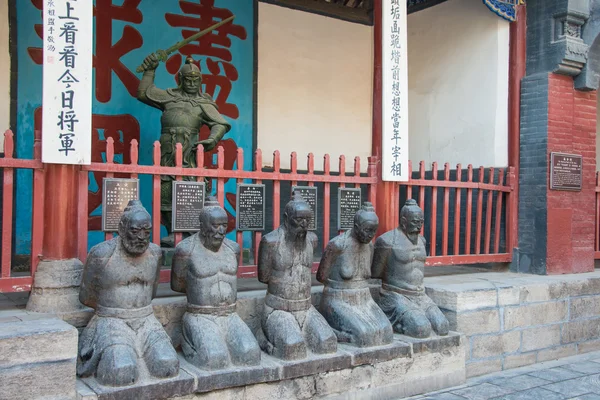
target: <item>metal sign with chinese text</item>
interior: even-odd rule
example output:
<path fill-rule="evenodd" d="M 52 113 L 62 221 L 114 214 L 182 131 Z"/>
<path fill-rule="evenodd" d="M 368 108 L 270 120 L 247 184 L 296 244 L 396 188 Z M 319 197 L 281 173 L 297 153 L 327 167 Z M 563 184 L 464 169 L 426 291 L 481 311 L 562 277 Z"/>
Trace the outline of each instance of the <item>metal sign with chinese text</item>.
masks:
<path fill-rule="evenodd" d="M 114 232 L 118 231 L 118 227 L 122 214 L 130 200 L 139 200 L 139 179 L 103 178 L 102 223 L 102 230 L 105 232 Z"/>
<path fill-rule="evenodd" d="M 409 180 L 408 171 L 408 77 L 407 54 L 407 2 L 403 0 L 387 0 L 382 2 L 382 155 L 382 180 L 387 181 L 405 181 Z"/>
<path fill-rule="evenodd" d="M 561 153 L 551 152 L 550 175 L 550 189 L 554 190 L 575 191 L 581 191 L 582 187 L 582 156 L 580 155 Z"/>
<path fill-rule="evenodd" d="M 204 206 L 205 182 L 174 181 L 172 185 L 173 210 L 172 211 L 172 230 L 175 232 L 194 232 L 200 230 L 200 223 L 199 218 L 201 210 Z"/>
<path fill-rule="evenodd" d="M 292 186 L 292 193 L 298 192 L 310 207 L 312 215 L 309 224 L 308 230 L 313 231 L 317 229 L 317 207 L 318 203 L 317 196 L 317 187 L 313 186 Z"/>
<path fill-rule="evenodd" d="M 361 188 L 344 188 L 338 187 L 338 230 L 348 230 L 353 228 L 354 224 L 354 219 L 356 212 L 360 209 L 361 203 Z"/>
<path fill-rule="evenodd" d="M 59 0 L 43 1 L 43 101 L 42 134 L 42 162 L 47 163 L 74 164 L 91 164 L 92 94 L 93 7 L 93 1 Z"/>
<path fill-rule="evenodd" d="M 265 184 L 237 184 L 236 225 L 236 229 L 242 231 L 261 231 L 265 229 Z"/>

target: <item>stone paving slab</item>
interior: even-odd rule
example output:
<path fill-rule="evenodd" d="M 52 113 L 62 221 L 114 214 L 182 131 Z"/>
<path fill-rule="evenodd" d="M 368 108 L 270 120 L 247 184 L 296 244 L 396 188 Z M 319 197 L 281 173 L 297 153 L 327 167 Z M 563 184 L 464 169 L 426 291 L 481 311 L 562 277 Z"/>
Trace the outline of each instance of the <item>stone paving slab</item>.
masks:
<path fill-rule="evenodd" d="M 407 400 L 600 400 L 600 352 L 594 352 L 560 359 L 478 377 L 468 379 L 464 385 L 408 398 Z"/>

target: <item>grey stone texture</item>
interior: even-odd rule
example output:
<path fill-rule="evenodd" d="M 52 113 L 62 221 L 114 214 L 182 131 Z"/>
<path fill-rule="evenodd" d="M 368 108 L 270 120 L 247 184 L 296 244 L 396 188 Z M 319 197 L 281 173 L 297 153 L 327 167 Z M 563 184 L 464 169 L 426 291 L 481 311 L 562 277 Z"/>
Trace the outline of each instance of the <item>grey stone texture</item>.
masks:
<path fill-rule="evenodd" d="M 77 351 L 77 329 L 59 319 L 51 319 L 0 323 L 0 399 L 33 399 L 42 397 L 67 399 L 75 397 L 75 374 Z"/>
<path fill-rule="evenodd" d="M 425 285 L 428 294 L 448 318 L 452 330 L 464 333 L 467 337 L 467 376 L 476 376 L 593 351 L 600 350 L 600 303 L 600 271 L 582 274 L 554 276 L 526 275 L 510 273 L 486 273 L 428 278 Z"/>
<path fill-rule="evenodd" d="M 364 348 L 341 344 L 335 354 L 310 355 L 307 359 L 285 361 L 263 354 L 260 366 L 234 367 L 209 372 L 196 367 L 180 357 L 181 373 L 179 377 L 168 380 L 147 380 L 125 388 L 110 388 L 98 385 L 94 380 L 84 379 L 78 387 L 79 398 L 94 399 L 157 399 L 169 393 L 173 398 L 194 399 L 301 399 L 321 398 L 336 399 L 352 398 L 357 399 L 394 399 L 463 384 L 465 380 L 465 358 L 464 337 L 451 331 L 446 338 L 435 337 L 417 340 L 401 335 L 394 335 L 393 343 L 387 346 Z M 421 351 L 414 351 L 420 343 Z M 371 357 L 371 362 L 364 362 Z"/>

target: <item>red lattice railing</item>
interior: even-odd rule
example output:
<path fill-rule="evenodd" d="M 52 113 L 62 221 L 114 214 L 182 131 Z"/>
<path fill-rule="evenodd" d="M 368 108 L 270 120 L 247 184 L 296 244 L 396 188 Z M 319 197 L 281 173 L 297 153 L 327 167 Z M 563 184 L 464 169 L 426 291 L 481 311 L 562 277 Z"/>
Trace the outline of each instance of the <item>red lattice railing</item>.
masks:
<path fill-rule="evenodd" d="M 511 228 L 515 222 L 515 200 L 513 196 L 514 172 L 512 168 L 495 174 L 493 168 L 488 169 L 488 180 L 482 179 L 486 169 L 479 167 L 478 180 L 473 178 L 474 170 L 470 165 L 464 174 L 459 164 L 453 173 L 445 163 L 442 180 L 438 178 L 437 163 L 433 163 L 432 170 L 427 172 L 422 161 L 419 165 L 418 176 L 407 183 L 396 184 L 395 198 L 385 203 L 394 209 L 393 221 L 397 223 L 402 195 L 406 198 L 416 198 L 421 208 L 425 211 L 429 256 L 427 262 L 428 266 L 501 262 L 511 262 L 514 239 Z M 367 173 L 361 175 L 361 159 L 356 156 L 352 173 L 345 173 L 345 156 L 339 156 L 339 173 L 332 173 L 330 155 L 323 156 L 322 170 L 316 171 L 313 153 L 307 155 L 306 169 L 299 172 L 297 153 L 290 154 L 290 171 L 281 170 L 281 155 L 274 151 L 271 168 L 263 168 L 263 156 L 260 150 L 255 151 L 252 171 L 225 169 L 224 148 L 218 148 L 215 168 L 205 168 L 203 147 L 199 146 L 196 156 L 198 168 L 182 168 L 182 145 L 176 145 L 176 167 L 160 167 L 160 143 L 155 141 L 153 149 L 153 165 L 138 165 L 138 143 L 133 139 L 130 144 L 129 164 L 115 164 L 114 140 L 109 137 L 106 142 L 106 163 L 97 162 L 80 167 L 78 198 L 78 233 L 78 257 L 85 262 L 88 246 L 88 192 L 90 172 L 105 173 L 108 178 L 118 176 L 137 178 L 141 175 L 150 175 L 153 182 L 151 212 L 153 223 L 152 241 L 160 245 L 160 179 L 162 175 L 171 175 L 180 180 L 184 177 L 192 177 L 199 181 L 206 177 L 213 180 L 219 202 L 223 207 L 225 199 L 225 182 L 231 178 L 237 182 L 264 183 L 271 187 L 271 229 L 277 228 L 280 223 L 281 207 L 289 198 L 289 193 L 282 195 L 281 185 L 285 182 L 295 185 L 305 182 L 307 186 L 322 185 L 322 200 L 319 212 L 323 218 L 318 228 L 323 249 L 336 229 L 330 226 L 332 186 L 366 187 L 366 199 L 376 205 L 377 183 L 377 159 L 369 156 Z M 12 273 L 13 254 L 14 169 L 33 169 L 32 228 L 30 264 L 33 274 L 39 262 L 42 250 L 44 211 L 44 165 L 41 161 L 40 132 L 36 132 L 33 160 L 13 158 L 14 140 L 13 133 L 8 130 L 5 134 L 5 157 L 0 159 L 0 166 L 3 170 L 2 241 L 0 292 L 9 292 L 31 290 L 32 274 Z M 245 233 L 251 236 L 248 260 L 240 257 L 238 275 L 243 278 L 256 276 L 256 260 L 262 232 Z M 244 165 L 244 152 L 237 149 L 237 168 Z M 245 234 L 237 231 L 236 240 L 243 248 Z M 170 269 L 161 272 L 161 282 L 170 280 Z M 182 239 L 182 233 L 175 233 L 176 244 Z M 105 239 L 111 238 L 113 233 L 105 233 Z M 313 272 L 319 264 L 313 263 Z M 431 171 L 431 179 L 425 178 Z M 437 210 L 441 203 L 441 213 Z"/>

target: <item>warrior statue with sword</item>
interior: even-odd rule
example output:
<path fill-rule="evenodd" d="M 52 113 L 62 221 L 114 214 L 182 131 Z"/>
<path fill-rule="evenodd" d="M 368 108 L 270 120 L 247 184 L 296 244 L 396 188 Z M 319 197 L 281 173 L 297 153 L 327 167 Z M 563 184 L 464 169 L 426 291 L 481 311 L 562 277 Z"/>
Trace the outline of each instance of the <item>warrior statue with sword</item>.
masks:
<path fill-rule="evenodd" d="M 178 74 L 178 87 L 164 90 L 158 88 L 154 85 L 155 71 L 161 61 L 165 62 L 169 55 L 189 43 L 233 20 L 234 15 L 175 44 L 166 50 L 159 50 L 145 58 L 142 64 L 137 68 L 136 72 L 143 72 L 143 76 L 139 84 L 137 98 L 142 102 L 162 111 L 160 143 L 161 147 L 161 166 L 175 166 L 175 147 L 177 143 L 181 143 L 183 148 L 183 168 L 197 168 L 196 155 L 197 145 L 202 145 L 205 151 L 211 151 L 232 127 L 218 111 L 216 103 L 209 95 L 201 92 L 202 76 L 200 69 L 194 63 L 192 58 L 188 57 Z M 172 195 L 172 182 L 175 176 L 161 176 L 161 211 L 162 221 L 170 234 L 171 231 Z M 198 136 L 200 129 L 204 124 L 210 128 L 210 134 L 207 139 L 198 141 Z M 168 238 L 164 244 L 172 245 Z M 192 176 L 184 179 L 195 180 Z"/>

